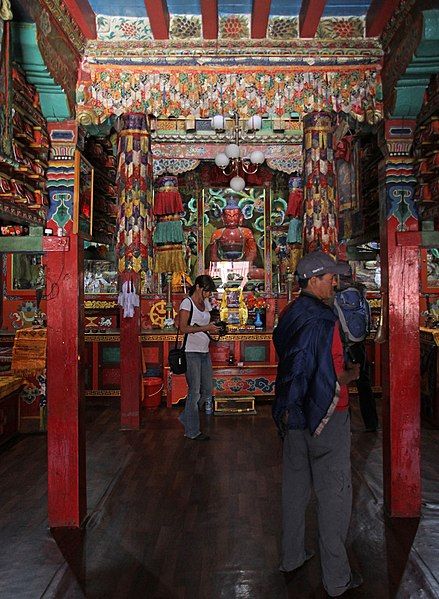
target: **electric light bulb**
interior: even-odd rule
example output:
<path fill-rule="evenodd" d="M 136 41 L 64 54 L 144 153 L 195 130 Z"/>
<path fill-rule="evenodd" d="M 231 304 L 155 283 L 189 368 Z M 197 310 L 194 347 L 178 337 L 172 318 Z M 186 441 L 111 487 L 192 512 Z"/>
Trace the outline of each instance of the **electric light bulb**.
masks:
<path fill-rule="evenodd" d="M 236 176 L 231 179 L 229 184 L 231 189 L 234 191 L 238 192 L 242 191 L 245 187 L 245 181 L 242 177 Z"/>
<path fill-rule="evenodd" d="M 250 161 L 254 164 L 261 164 L 265 161 L 265 157 L 262 151 L 254 150 L 250 155 Z"/>
<path fill-rule="evenodd" d="M 215 164 L 220 168 L 226 168 L 229 163 L 229 159 L 225 153 L 223 152 L 219 152 L 215 157 Z"/>
<path fill-rule="evenodd" d="M 214 130 L 219 131 L 223 131 L 225 128 L 225 120 L 224 116 L 218 114 L 214 116 L 211 120 L 211 125 Z"/>
<path fill-rule="evenodd" d="M 228 145 L 227 145 L 225 149 L 225 154 L 226 154 L 228 158 L 233 159 L 239 158 L 239 153 L 240 153 L 238 144 L 233 143 Z"/>
<path fill-rule="evenodd" d="M 254 115 L 247 120 L 247 129 L 251 131 L 256 131 L 261 129 L 262 125 L 262 120 L 260 116 L 258 115 Z"/>

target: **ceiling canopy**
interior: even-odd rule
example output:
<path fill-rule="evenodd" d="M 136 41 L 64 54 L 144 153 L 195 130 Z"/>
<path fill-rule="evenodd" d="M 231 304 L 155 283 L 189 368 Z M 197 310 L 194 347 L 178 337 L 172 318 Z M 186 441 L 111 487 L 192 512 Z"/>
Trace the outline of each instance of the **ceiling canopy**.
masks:
<path fill-rule="evenodd" d="M 252 39 L 331 38 L 379 37 L 401 0 L 63 0 L 65 4 L 81 29 L 86 38 L 110 41 L 122 39 L 149 40 L 186 39 Z"/>

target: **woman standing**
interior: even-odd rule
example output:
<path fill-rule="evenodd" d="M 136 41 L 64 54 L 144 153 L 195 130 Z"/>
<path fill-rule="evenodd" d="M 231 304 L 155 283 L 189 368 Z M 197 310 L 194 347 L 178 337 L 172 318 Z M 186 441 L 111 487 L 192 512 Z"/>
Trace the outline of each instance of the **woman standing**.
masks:
<path fill-rule="evenodd" d="M 209 275 L 201 275 L 196 278 L 194 285 L 189 289 L 189 296 L 181 302 L 179 314 L 179 327 L 181 332 L 188 335 L 185 348 L 187 363 L 186 379 L 188 386 L 188 393 L 184 410 L 178 418 L 184 427 L 186 437 L 192 440 L 203 441 L 208 440 L 209 436 L 200 431 L 199 408 L 212 396 L 213 388 L 213 376 L 209 348 L 210 338 L 208 334 L 219 334 L 219 327 L 210 322 L 210 316 L 211 306 L 209 300 L 210 295 L 216 288 L 214 282 Z M 190 319 L 191 307 L 192 315 Z"/>

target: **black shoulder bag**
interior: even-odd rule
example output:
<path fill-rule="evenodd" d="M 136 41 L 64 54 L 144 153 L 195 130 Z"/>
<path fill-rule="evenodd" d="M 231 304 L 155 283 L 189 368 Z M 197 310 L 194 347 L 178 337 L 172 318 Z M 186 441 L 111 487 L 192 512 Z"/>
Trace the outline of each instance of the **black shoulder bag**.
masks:
<path fill-rule="evenodd" d="M 177 375 L 186 373 L 187 368 L 187 363 L 186 358 L 185 349 L 187 338 L 187 333 L 184 337 L 183 343 L 181 347 L 178 347 L 179 328 L 178 326 L 175 344 L 174 348 L 170 349 L 168 356 L 168 362 L 170 369 L 172 373 Z M 191 304 L 190 315 L 188 321 L 190 325 L 191 323 L 193 312 L 193 303 L 191 299 Z"/>

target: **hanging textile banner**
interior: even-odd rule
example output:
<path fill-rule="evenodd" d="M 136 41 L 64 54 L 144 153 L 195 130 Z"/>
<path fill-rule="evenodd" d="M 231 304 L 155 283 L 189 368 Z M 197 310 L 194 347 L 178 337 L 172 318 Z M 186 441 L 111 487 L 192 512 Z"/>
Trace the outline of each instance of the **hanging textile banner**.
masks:
<path fill-rule="evenodd" d="M 308 253 L 319 249 L 332 254 L 336 254 L 337 246 L 337 206 L 338 208 L 333 143 L 334 115 L 322 112 L 307 115 L 304 120 L 304 227 L 303 231 L 304 253 Z"/>
<path fill-rule="evenodd" d="M 149 239 L 146 225 L 147 215 L 148 166 L 149 136 L 146 114 L 130 113 L 121 117 L 118 148 L 118 166 L 117 173 L 119 206 L 117 221 L 117 237 L 116 252 L 119 272 L 131 271 L 138 272 L 149 267 L 147 263 Z"/>
<path fill-rule="evenodd" d="M 13 160 L 12 141 L 12 83 L 11 68 L 10 25 L 10 21 L 6 21 L 0 20 L 0 141 L 0 155 L 5 159 Z"/>
<path fill-rule="evenodd" d="M 183 245 L 184 240 L 183 231 L 183 225 L 181 219 L 181 215 L 184 211 L 182 200 L 178 187 L 178 179 L 174 176 L 164 175 L 158 180 L 154 199 L 154 214 L 157 222 L 156 223 L 153 238 L 155 249 L 155 260 L 154 271 L 158 273 L 165 272 L 179 273 L 183 275 L 185 268 Z"/>
<path fill-rule="evenodd" d="M 86 63 L 81 70 L 77 90 L 77 114 L 80 122 L 102 122 L 112 114 L 120 115 L 130 109 L 160 116 L 184 117 L 189 116 L 204 118 L 220 113 L 226 114 L 237 110 L 242 117 L 265 113 L 275 116 L 287 115 L 294 113 L 301 115 L 322 110 L 347 113 L 360 121 L 374 123 L 382 118 L 382 99 L 380 65 L 355 66 L 347 65 L 331 69 L 324 67 L 294 67 L 294 69 L 257 67 L 220 71 L 216 69 L 186 69 L 168 66 L 165 71 L 152 67 L 102 65 Z"/>

